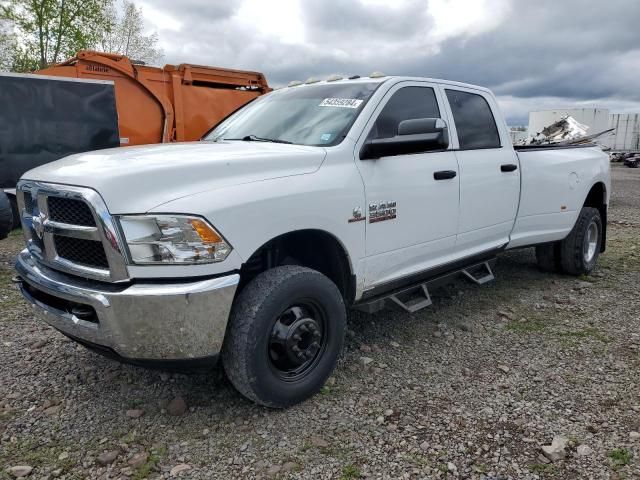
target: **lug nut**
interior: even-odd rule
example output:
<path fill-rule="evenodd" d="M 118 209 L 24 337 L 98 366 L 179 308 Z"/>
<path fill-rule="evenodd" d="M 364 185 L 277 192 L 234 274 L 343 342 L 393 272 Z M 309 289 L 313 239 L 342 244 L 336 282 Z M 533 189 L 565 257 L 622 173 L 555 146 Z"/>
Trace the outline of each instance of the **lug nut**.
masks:
<path fill-rule="evenodd" d="M 302 337 L 298 334 L 297 333 L 292 336 L 293 340 L 297 341 L 301 341 Z"/>
<path fill-rule="evenodd" d="M 292 350 L 296 353 L 300 353 L 301 350 L 300 349 L 297 345 L 294 345 L 292 348 Z"/>

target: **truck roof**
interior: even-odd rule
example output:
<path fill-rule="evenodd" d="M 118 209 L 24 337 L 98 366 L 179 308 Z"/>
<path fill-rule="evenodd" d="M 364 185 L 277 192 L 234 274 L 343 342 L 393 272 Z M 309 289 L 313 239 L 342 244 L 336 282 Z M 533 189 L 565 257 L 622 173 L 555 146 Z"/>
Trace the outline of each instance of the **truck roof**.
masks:
<path fill-rule="evenodd" d="M 334 80 L 313 81 L 307 80 L 306 82 L 296 83 L 285 88 L 301 87 L 315 85 L 349 83 L 353 82 L 358 83 L 383 83 L 391 80 L 400 81 L 425 81 L 434 83 L 467 88 L 478 90 L 488 93 L 492 93 L 488 88 L 476 85 L 459 82 L 443 79 L 438 79 L 427 77 L 383 75 L 374 77 L 366 76 L 359 76 L 347 77 Z"/>

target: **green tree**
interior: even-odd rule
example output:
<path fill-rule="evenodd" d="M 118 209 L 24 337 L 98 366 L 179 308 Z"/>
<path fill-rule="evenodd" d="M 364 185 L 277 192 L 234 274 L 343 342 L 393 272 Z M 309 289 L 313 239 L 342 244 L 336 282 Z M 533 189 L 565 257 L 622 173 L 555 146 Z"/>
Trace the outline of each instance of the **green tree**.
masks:
<path fill-rule="evenodd" d="M 10 69 L 12 72 L 27 73 L 35 71 L 39 69 L 39 63 L 37 55 L 37 52 L 29 51 L 15 42 L 13 45 L 13 49 L 11 58 Z"/>
<path fill-rule="evenodd" d="M 40 68 L 73 56 L 78 50 L 85 49 L 97 44 L 108 21 L 107 12 L 113 0 L 6 0 L 0 7 L 0 18 L 10 21 L 21 39 L 18 56 L 22 65 L 36 65 Z"/>
<path fill-rule="evenodd" d="M 18 38 L 14 31 L 12 23 L 5 19 L 0 19 L 0 71 L 29 72 L 38 69 L 37 52 L 29 52 L 24 46 L 20 45 Z"/>
<path fill-rule="evenodd" d="M 6 71 L 11 69 L 13 65 L 13 59 L 16 48 L 17 48 L 15 36 L 11 30 L 9 22 L 5 20 L 0 19 L 0 71 Z"/>
<path fill-rule="evenodd" d="M 143 16 L 141 8 L 136 7 L 134 3 L 127 0 L 123 0 L 120 10 L 112 4 L 108 7 L 106 15 L 107 19 L 103 33 L 97 45 L 99 50 L 110 53 L 116 53 L 128 56 L 133 60 L 142 61 L 146 63 L 157 63 L 164 57 L 162 51 L 157 47 L 158 37 L 155 32 L 145 36 Z"/>

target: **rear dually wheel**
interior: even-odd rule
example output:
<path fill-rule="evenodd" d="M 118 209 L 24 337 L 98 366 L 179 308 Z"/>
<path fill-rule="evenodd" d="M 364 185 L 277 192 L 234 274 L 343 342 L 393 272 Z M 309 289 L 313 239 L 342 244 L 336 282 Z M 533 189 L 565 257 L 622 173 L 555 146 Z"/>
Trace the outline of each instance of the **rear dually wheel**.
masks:
<path fill-rule="evenodd" d="M 591 273 L 594 268 L 600 253 L 601 247 L 603 227 L 600 213 L 597 208 L 587 207 L 583 207 L 571 232 L 560 244 L 560 261 L 562 269 L 565 273 L 573 275 L 585 275 Z"/>

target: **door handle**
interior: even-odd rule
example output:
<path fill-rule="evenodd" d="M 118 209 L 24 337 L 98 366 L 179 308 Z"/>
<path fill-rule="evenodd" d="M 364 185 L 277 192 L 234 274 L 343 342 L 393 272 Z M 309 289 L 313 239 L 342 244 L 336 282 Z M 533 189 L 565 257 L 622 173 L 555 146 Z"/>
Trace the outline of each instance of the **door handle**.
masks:
<path fill-rule="evenodd" d="M 445 170 L 441 171 L 438 171 L 434 172 L 433 176 L 435 180 L 442 180 L 451 179 L 455 177 L 456 177 L 457 173 L 456 171 L 450 170 Z"/>
<path fill-rule="evenodd" d="M 501 171 L 504 172 L 513 172 L 513 171 L 517 170 L 518 166 L 515 164 L 504 164 L 502 165 L 501 166 Z"/>

